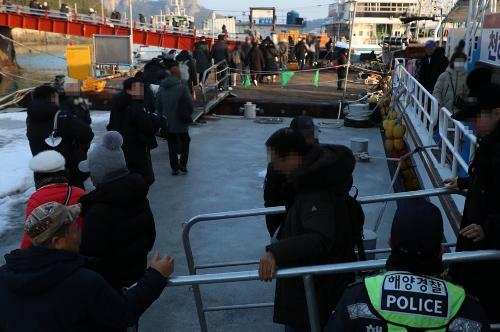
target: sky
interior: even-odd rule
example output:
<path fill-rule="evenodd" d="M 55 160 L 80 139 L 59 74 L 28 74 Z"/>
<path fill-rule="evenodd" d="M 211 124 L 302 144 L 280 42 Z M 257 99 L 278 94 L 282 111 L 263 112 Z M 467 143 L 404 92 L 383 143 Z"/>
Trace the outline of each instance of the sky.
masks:
<path fill-rule="evenodd" d="M 294 10 L 298 11 L 301 16 L 310 19 L 324 18 L 327 17 L 328 11 L 328 4 L 332 2 L 327 0 L 256 0 L 234 0 L 230 1 L 226 0 L 198 0 L 198 3 L 204 7 L 215 10 L 222 15 L 230 15 L 241 16 L 244 10 L 248 16 L 249 7 L 276 7 L 278 11 L 278 15 L 284 15 L 287 11 Z"/>

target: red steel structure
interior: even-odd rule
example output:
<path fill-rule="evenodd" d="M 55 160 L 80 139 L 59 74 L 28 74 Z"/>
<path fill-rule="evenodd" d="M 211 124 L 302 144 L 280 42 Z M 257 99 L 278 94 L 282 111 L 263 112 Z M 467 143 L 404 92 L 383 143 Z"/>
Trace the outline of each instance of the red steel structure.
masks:
<path fill-rule="evenodd" d="M 39 11 L 20 6 L 11 6 L 7 8 L 3 5 L 0 9 L 0 26 L 35 30 L 60 34 L 91 38 L 94 34 L 109 35 L 130 35 L 130 28 L 125 24 L 120 23 L 115 23 L 106 18 L 97 17 L 93 17 L 86 15 L 68 15 L 53 11 Z M 173 31 L 165 27 L 159 30 L 147 24 L 139 24 L 134 21 L 133 38 L 134 44 L 159 47 L 192 50 L 194 44 L 199 38 L 194 30 L 182 31 Z M 207 37 L 207 41 L 211 44 L 213 39 Z M 231 44 L 235 43 L 230 41 Z"/>

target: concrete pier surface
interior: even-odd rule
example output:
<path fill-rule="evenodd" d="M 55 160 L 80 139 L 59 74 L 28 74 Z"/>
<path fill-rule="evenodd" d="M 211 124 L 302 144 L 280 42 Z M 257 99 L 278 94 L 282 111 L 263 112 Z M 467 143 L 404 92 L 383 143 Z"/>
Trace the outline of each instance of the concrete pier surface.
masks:
<path fill-rule="evenodd" d="M 288 125 L 291 119 L 287 117 L 282 124 L 261 124 L 239 118 L 210 119 L 207 124 L 191 128 L 190 133 L 192 137 L 188 175 L 174 177 L 170 175 L 166 144 L 162 144 L 153 153 L 156 181 L 150 190 L 150 199 L 157 225 L 157 238 L 154 250 L 174 256 L 176 260 L 176 275 L 189 274 L 181 239 L 182 223 L 199 214 L 263 207 L 262 188 L 267 159 L 264 142 L 275 130 Z M 190 234 L 196 263 L 200 264 L 239 260 L 257 260 L 264 252 L 269 239 L 263 216 L 216 223 L 206 222 L 194 226 Z M 141 321 L 141 327 L 146 331 L 195 331 L 199 329 L 193 295 L 189 287 L 180 287 L 165 290 L 161 297 L 146 313 Z M 201 286 L 204 303 L 208 306 L 264 302 L 273 302 L 275 283 L 241 282 L 237 283 Z M 207 313 L 209 331 L 281 331 L 282 327 L 272 323 L 272 308 L 261 309 L 239 310 Z M 357 162 L 354 178 L 361 195 L 369 195 L 385 193 L 390 182 L 386 160 L 374 159 L 366 163 Z M 384 150 L 378 129 L 355 129 L 343 127 L 338 129 L 321 128 L 320 142 L 349 145 L 351 137 L 367 138 L 370 142 L 369 150 L 372 155 L 383 156 Z M 389 203 L 379 233 L 379 246 L 386 247 L 390 224 L 394 211 L 395 203 Z M 366 222 L 368 227 L 373 226 L 381 204 L 363 207 L 367 215 Z M 234 268 L 203 270 L 198 273 L 257 269 L 257 265 Z"/>
<path fill-rule="evenodd" d="M 182 223 L 199 214 L 263 207 L 262 188 L 267 161 L 265 141 L 275 130 L 289 125 L 291 118 L 285 118 L 281 124 L 261 124 L 238 117 L 206 117 L 206 123 L 193 125 L 189 130 L 192 140 L 187 175 L 175 177 L 171 175 L 166 141 L 159 140 L 159 147 L 152 152 L 156 181 L 150 189 L 149 200 L 155 217 L 157 234 L 154 251 L 175 257 L 175 275 L 188 275 L 187 264 L 182 244 Z M 218 223 L 210 222 L 200 223 L 192 228 L 191 238 L 195 261 L 200 264 L 238 260 L 257 260 L 265 251 L 265 246 L 270 242 L 263 216 Z M 147 311 L 140 320 L 140 331 L 200 331 L 191 287 L 167 288 L 158 300 Z M 206 306 L 268 302 L 272 302 L 274 297 L 274 283 L 248 282 L 201 286 L 203 300 Z M 272 308 L 240 310 L 207 313 L 209 331 L 282 331 L 283 327 L 272 323 Z M 319 136 L 320 142 L 350 145 L 350 138 L 356 137 L 369 139 L 369 153 L 374 156 L 385 156 L 383 144 L 378 128 L 356 129 L 343 127 L 336 129 L 331 126 L 332 120 L 315 119 L 321 130 Z M 386 193 L 390 178 L 386 160 L 373 158 L 368 162 L 357 162 L 354 174 L 354 182 L 362 196 Z M 3 232 L 0 238 L 0 252 L 2 256 L 20 244 L 24 211 L 22 202 L 16 205 L 14 218 L 18 224 Z M 390 224 L 395 208 L 395 203 L 389 203 L 378 232 L 378 247 L 386 248 Z M 364 206 L 367 228 L 373 227 L 381 204 Z M 105 130 L 106 113 L 99 113 L 100 121 L 95 121 L 93 127 L 98 139 Z M 255 265 L 241 267 L 205 270 L 200 273 L 258 269 Z M 16 128 L 21 130 L 22 122 L 5 120 L 0 123 L 0 129 Z"/>

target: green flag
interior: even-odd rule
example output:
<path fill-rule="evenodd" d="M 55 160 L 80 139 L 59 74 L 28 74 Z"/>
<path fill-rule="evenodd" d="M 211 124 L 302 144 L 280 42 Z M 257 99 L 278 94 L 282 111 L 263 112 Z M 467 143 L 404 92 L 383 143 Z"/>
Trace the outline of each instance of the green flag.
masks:
<path fill-rule="evenodd" d="M 251 82 L 250 77 L 248 74 L 245 74 L 244 77 L 242 84 L 243 87 L 247 87 L 251 86 Z"/>
<path fill-rule="evenodd" d="M 283 87 L 287 85 L 288 83 L 293 77 L 295 73 L 290 71 L 286 71 L 281 74 L 281 86 Z"/>
<path fill-rule="evenodd" d="M 316 87 L 320 86 L 319 85 L 319 70 L 316 70 L 313 77 L 312 84 Z"/>

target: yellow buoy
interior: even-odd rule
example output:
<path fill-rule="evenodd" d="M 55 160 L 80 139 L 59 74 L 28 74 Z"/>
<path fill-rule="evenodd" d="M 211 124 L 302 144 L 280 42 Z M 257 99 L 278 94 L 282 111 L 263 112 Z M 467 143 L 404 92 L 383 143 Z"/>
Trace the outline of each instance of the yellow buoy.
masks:
<path fill-rule="evenodd" d="M 394 140 L 392 139 L 386 139 L 385 142 L 385 147 L 388 151 L 392 151 L 394 148 Z"/>
<path fill-rule="evenodd" d="M 396 150 L 400 150 L 404 149 L 405 145 L 405 144 L 404 140 L 400 138 L 396 138 L 395 140 L 394 138 L 394 149 Z"/>

